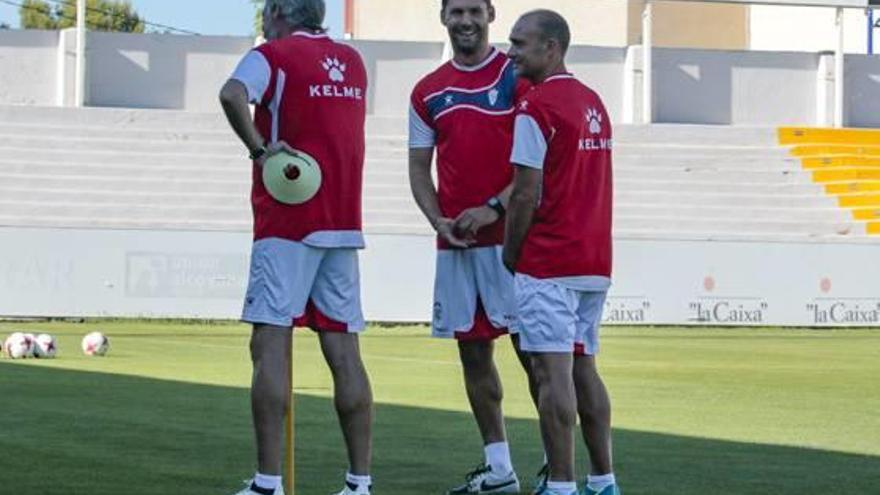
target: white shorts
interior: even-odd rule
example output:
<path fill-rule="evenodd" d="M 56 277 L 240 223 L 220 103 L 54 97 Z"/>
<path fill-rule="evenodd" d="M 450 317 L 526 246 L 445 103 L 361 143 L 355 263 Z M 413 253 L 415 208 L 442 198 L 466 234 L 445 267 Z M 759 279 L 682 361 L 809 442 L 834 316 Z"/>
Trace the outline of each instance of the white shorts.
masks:
<path fill-rule="evenodd" d="M 344 332 L 355 333 L 366 328 L 361 306 L 358 257 L 357 249 L 348 248 L 315 248 L 299 242 L 276 238 L 267 238 L 255 242 L 252 249 L 249 281 L 242 317 L 243 321 L 256 324 L 267 324 L 284 327 L 306 326 L 318 331 Z"/>
<path fill-rule="evenodd" d="M 549 279 L 540 279 L 519 273 L 514 277 L 514 286 L 517 312 L 515 327 L 519 330 L 521 350 L 542 353 L 572 353 L 586 355 L 596 355 L 599 349 L 599 331 L 607 290 L 589 291 L 575 290 Z"/>
<path fill-rule="evenodd" d="M 502 246 L 490 246 L 477 248 L 449 250 L 439 250 L 437 254 L 434 294 L 433 335 L 439 337 L 452 337 L 459 333 L 466 333 L 474 329 L 479 299 L 489 323 L 496 329 L 506 329 L 512 321 L 514 312 L 513 277 L 502 263 Z"/>

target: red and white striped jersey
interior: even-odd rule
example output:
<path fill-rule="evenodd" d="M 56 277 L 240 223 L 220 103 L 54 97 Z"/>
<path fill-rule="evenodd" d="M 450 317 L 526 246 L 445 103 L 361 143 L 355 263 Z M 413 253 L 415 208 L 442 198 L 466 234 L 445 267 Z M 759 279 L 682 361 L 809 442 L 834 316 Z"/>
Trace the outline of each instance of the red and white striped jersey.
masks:
<path fill-rule="evenodd" d="M 422 79 L 413 90 L 411 97 L 410 126 L 410 148 L 437 148 L 438 194 L 439 205 L 444 216 L 455 219 L 465 209 L 481 206 L 504 189 L 513 179 L 508 160 L 512 144 L 514 104 L 529 86 L 526 81 L 517 79 L 511 61 L 497 49 L 493 49 L 485 61 L 471 68 L 450 61 Z M 478 232 L 474 248 L 502 244 L 504 236 L 504 219 Z M 442 240 L 439 248 L 450 248 Z"/>

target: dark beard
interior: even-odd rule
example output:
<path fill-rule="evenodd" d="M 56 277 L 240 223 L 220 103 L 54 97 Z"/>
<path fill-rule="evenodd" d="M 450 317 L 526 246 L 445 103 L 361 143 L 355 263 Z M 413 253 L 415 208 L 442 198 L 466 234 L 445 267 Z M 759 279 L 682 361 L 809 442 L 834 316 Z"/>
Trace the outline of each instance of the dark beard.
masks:
<path fill-rule="evenodd" d="M 475 40 L 472 45 L 468 42 L 462 43 L 456 41 L 456 34 L 450 32 L 450 37 L 455 52 L 466 56 L 470 56 L 476 54 L 484 44 L 486 33 L 478 30 Z"/>
<path fill-rule="evenodd" d="M 458 53 L 460 53 L 463 55 L 470 56 L 476 54 L 479 48 L 479 45 L 453 45 L 454 50 Z"/>

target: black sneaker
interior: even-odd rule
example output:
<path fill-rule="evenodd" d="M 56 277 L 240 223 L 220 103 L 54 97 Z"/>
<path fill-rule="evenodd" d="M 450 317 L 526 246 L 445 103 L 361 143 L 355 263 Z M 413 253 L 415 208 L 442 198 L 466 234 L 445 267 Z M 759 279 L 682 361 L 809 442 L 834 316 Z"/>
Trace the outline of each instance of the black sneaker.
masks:
<path fill-rule="evenodd" d="M 481 464 L 465 476 L 466 482 L 462 485 L 447 492 L 447 495 L 472 494 L 517 493 L 520 491 L 520 486 L 517 476 L 513 471 L 503 476 L 495 476 L 489 465 Z"/>

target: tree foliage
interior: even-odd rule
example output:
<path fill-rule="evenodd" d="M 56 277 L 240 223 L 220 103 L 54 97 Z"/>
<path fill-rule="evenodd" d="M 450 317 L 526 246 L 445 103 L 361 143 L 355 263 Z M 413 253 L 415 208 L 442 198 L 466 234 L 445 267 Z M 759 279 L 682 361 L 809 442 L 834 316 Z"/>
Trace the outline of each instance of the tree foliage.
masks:
<path fill-rule="evenodd" d="M 265 4 L 264 0 L 250 0 L 253 5 L 254 5 L 255 9 L 254 28 L 256 37 L 257 36 L 261 35 L 263 32 L 262 26 L 263 22 L 262 12 Z"/>
<path fill-rule="evenodd" d="M 87 0 L 86 27 L 91 30 L 121 32 L 143 33 L 145 27 L 143 21 L 128 1 L 118 0 Z M 59 3 L 51 3 L 44 0 L 25 0 L 20 10 L 21 26 L 25 29 L 47 29 L 51 30 L 68 28 L 76 26 L 76 0 L 64 0 Z"/>

